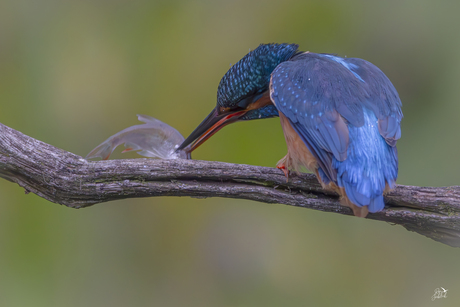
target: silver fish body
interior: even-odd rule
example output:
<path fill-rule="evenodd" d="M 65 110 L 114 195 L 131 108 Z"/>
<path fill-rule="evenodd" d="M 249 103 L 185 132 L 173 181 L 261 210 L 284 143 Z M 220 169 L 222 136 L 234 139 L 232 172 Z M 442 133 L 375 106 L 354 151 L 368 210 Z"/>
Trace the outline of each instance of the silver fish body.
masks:
<path fill-rule="evenodd" d="M 91 151 L 85 158 L 88 159 L 100 157 L 105 160 L 109 158 L 114 149 L 123 143 L 126 149 L 122 152 L 135 151 L 139 154 L 146 157 L 164 159 L 176 159 L 180 158 L 184 159 L 188 158 L 186 151 L 176 151 L 179 145 L 184 141 L 184 137 L 174 128 L 152 117 L 144 115 L 137 115 L 139 120 L 146 124 L 131 126 L 121 131 L 110 137 Z"/>

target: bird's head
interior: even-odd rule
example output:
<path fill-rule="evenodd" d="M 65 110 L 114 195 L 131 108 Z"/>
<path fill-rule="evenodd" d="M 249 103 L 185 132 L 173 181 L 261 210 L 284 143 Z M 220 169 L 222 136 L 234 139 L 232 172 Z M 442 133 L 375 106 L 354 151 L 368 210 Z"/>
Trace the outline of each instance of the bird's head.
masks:
<path fill-rule="evenodd" d="M 278 116 L 278 112 L 274 105 L 271 103 L 269 95 L 269 86 L 271 73 L 280 63 L 289 60 L 296 52 L 299 46 L 295 44 L 262 44 L 254 50 L 250 52 L 228 70 L 219 83 L 217 94 L 217 105 L 211 112 L 202 122 L 179 147 L 178 150 L 184 149 L 188 152 L 191 152 L 222 128 L 231 123 L 242 120 L 248 120 Z"/>

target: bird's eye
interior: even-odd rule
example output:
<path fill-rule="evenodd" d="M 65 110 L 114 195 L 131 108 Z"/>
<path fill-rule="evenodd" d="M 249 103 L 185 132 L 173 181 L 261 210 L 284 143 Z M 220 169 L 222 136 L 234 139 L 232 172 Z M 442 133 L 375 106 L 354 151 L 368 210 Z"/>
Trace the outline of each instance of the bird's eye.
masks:
<path fill-rule="evenodd" d="M 231 108 L 225 107 L 220 107 L 218 113 L 221 114 L 225 113 L 231 110 L 229 109 Z"/>
<path fill-rule="evenodd" d="M 235 107 L 219 107 L 218 112 L 219 115 L 230 113 L 236 112 L 239 111 L 244 110 L 244 108 L 237 106 Z"/>

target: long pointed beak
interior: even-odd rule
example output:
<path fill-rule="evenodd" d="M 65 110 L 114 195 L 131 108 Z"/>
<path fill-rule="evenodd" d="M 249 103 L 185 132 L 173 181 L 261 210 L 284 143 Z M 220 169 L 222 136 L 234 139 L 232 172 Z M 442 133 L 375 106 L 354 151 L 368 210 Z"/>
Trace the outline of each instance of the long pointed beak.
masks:
<path fill-rule="evenodd" d="M 241 116 L 247 112 L 247 110 L 232 111 L 221 114 L 218 114 L 218 107 L 216 107 L 188 137 L 184 141 L 178 148 L 177 150 L 184 150 L 188 153 L 190 153 L 202 144 L 213 135 L 225 126 L 229 124 L 237 121 Z M 186 147 L 190 145 L 189 149 Z"/>

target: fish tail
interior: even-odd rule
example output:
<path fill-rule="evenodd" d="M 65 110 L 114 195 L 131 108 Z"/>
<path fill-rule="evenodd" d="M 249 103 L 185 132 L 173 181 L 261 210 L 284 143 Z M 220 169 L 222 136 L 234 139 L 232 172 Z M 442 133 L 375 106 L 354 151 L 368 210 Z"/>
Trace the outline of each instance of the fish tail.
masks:
<path fill-rule="evenodd" d="M 96 158 L 99 157 L 103 159 L 103 160 L 107 160 L 108 159 L 115 148 L 112 144 L 111 146 L 110 138 L 99 145 L 90 152 L 86 157 L 86 159 Z"/>

